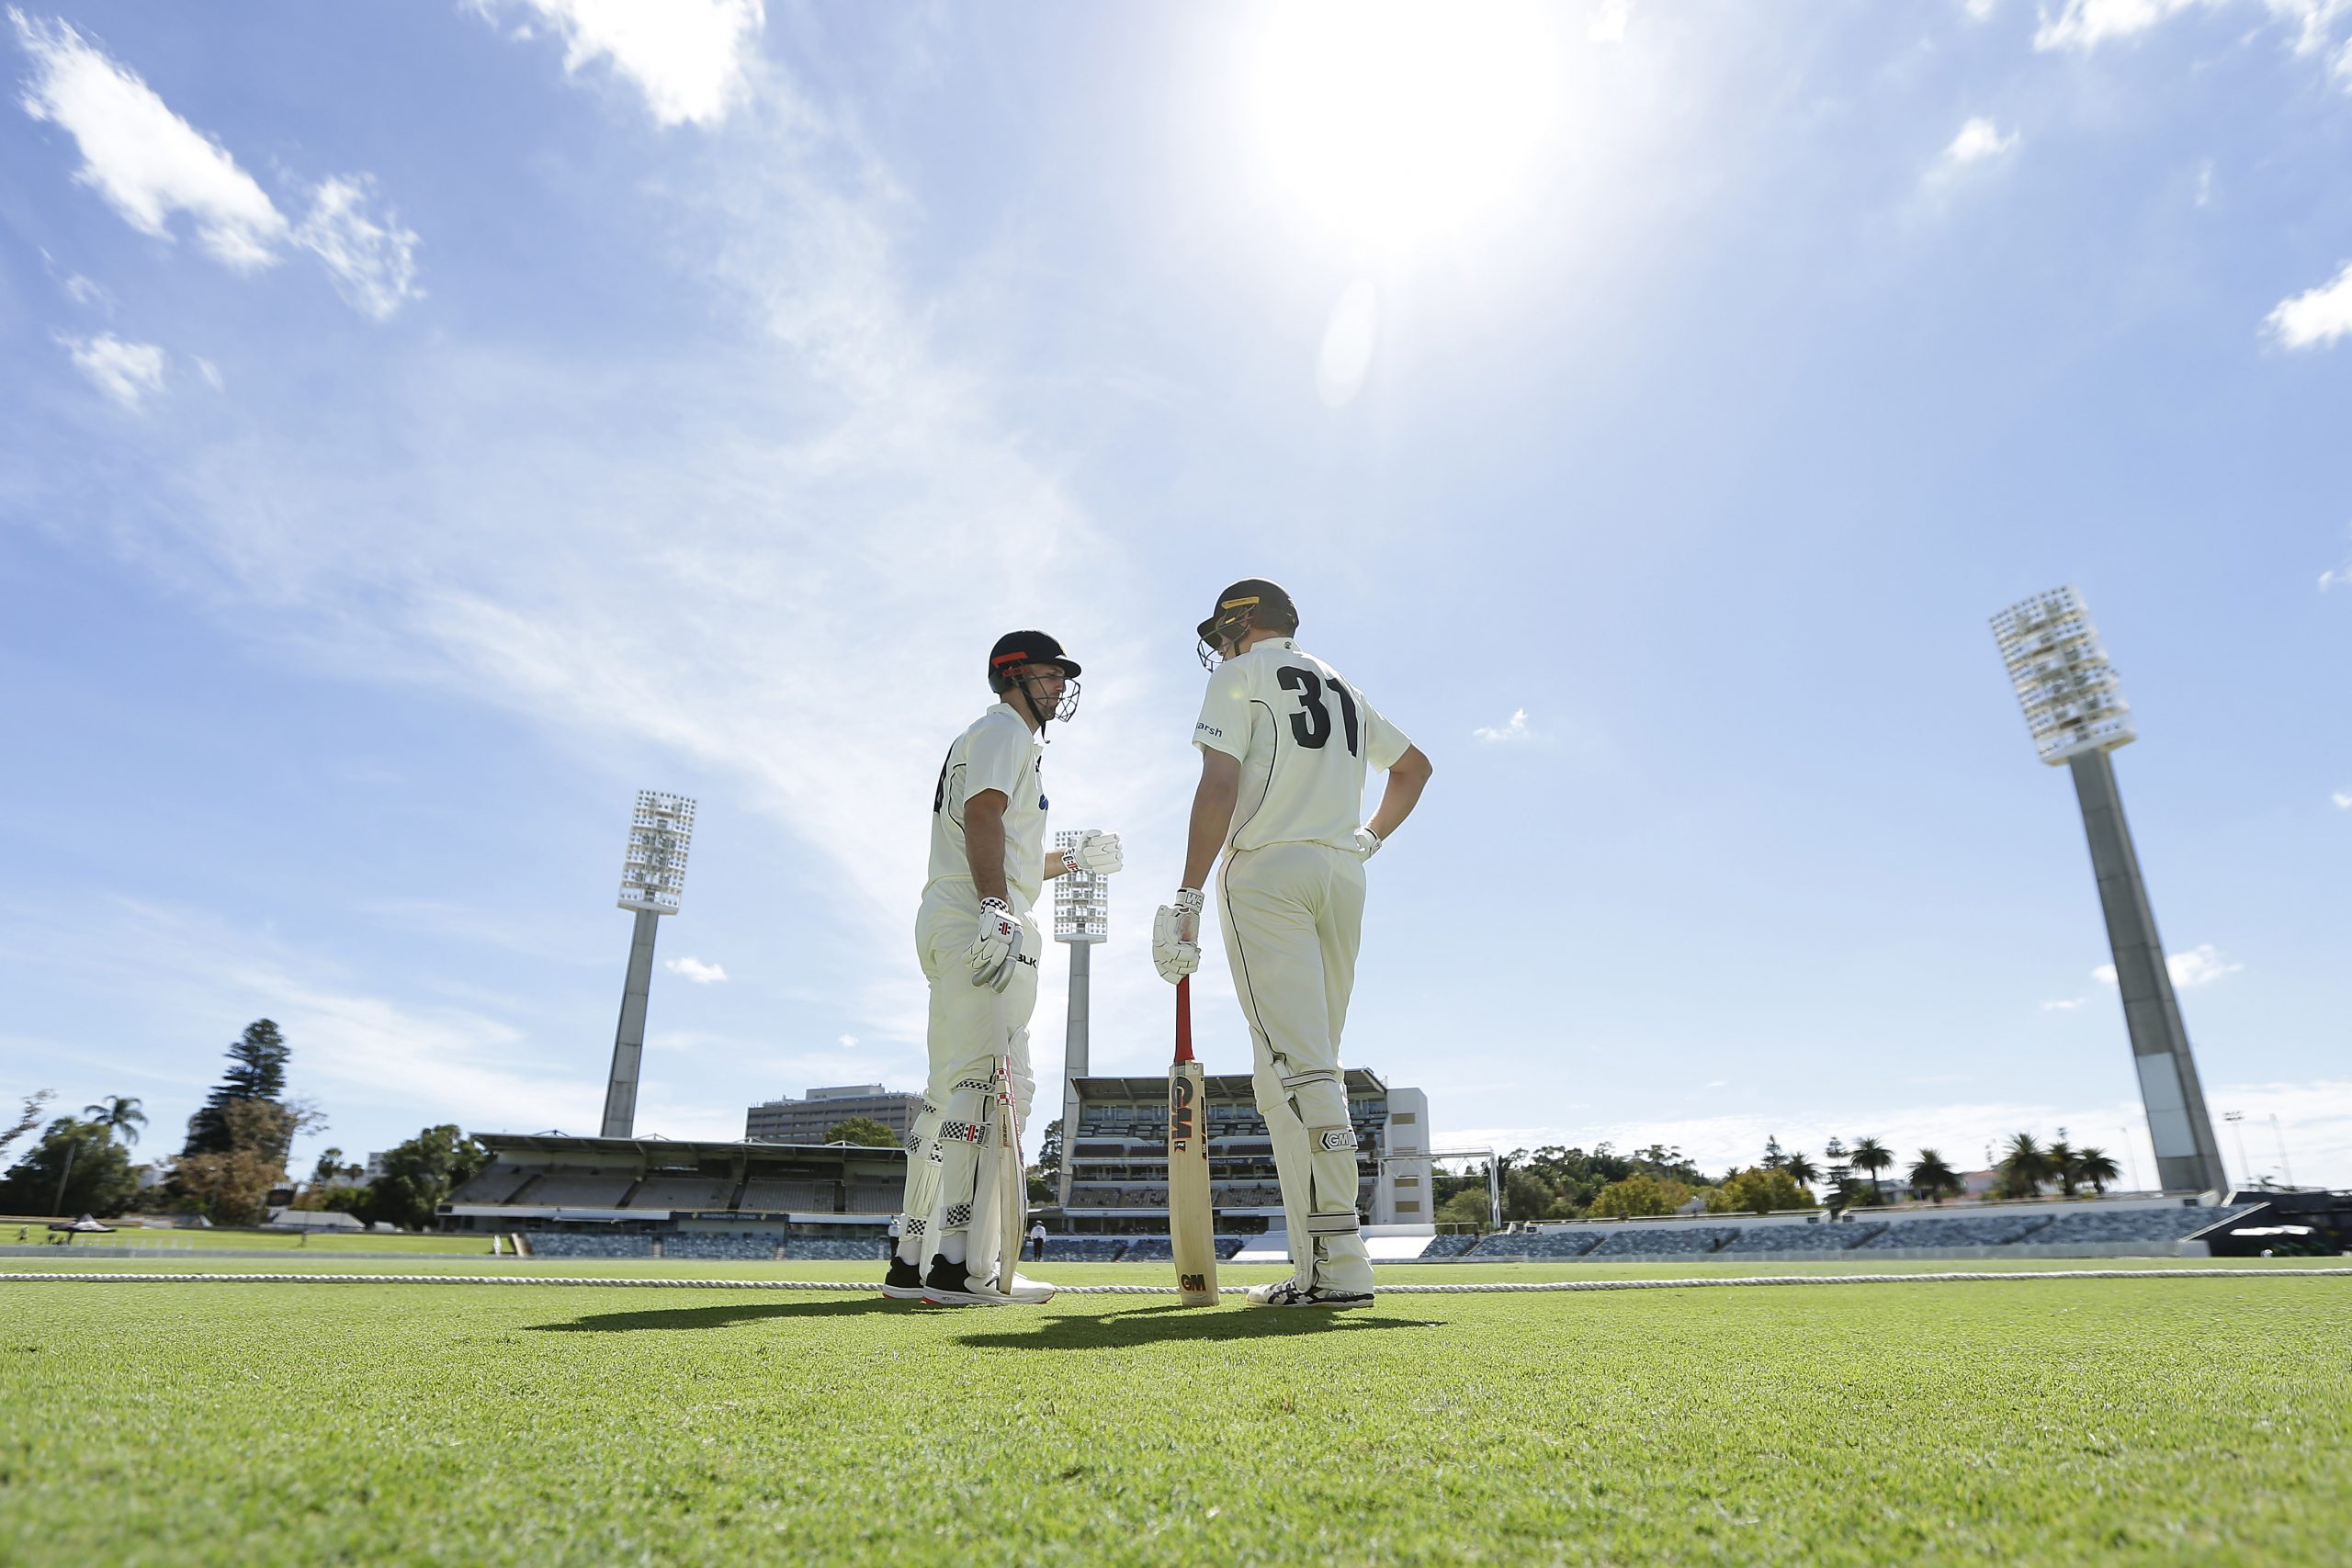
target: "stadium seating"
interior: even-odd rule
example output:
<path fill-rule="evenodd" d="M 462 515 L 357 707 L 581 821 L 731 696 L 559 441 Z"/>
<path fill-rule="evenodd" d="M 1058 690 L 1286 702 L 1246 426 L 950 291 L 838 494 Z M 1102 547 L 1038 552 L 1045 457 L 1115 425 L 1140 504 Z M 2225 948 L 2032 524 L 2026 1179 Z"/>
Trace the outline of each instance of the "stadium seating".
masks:
<path fill-rule="evenodd" d="M 884 1248 L 885 1237 L 807 1237 L 795 1235 L 784 1239 L 784 1258 L 796 1260 L 879 1261 Z"/>
<path fill-rule="evenodd" d="M 609 1234 L 537 1233 L 528 1237 L 533 1256 L 546 1258 L 649 1258 L 653 1256 L 651 1237 L 640 1235 Z"/>
<path fill-rule="evenodd" d="M 1611 1230 L 1588 1256 L 1595 1258 L 1623 1256 L 1700 1256 L 1711 1254 L 1737 1233 L 1730 1228 L 1685 1225 L 1678 1226 L 1643 1226 Z"/>
<path fill-rule="evenodd" d="M 836 1183 L 827 1180 L 780 1179 L 755 1179 L 746 1183 L 738 1207 L 757 1212 L 801 1212 L 833 1213 L 836 1201 Z"/>
<path fill-rule="evenodd" d="M 1547 1231 L 1496 1233 L 1480 1238 L 1462 1255 L 1467 1258 L 1562 1258 L 1587 1255 L 1598 1246 L 1600 1233 L 1589 1230 L 1556 1230 Z"/>
<path fill-rule="evenodd" d="M 1459 1257 L 1470 1251 L 1481 1239 L 1476 1233 L 1463 1232 L 1441 1235 L 1433 1238 L 1431 1244 L 1419 1255 L 1422 1260 Z"/>
<path fill-rule="evenodd" d="M 1815 1224 L 1752 1225 L 1739 1228 L 1733 1240 L 1721 1249 L 1724 1254 L 1790 1253 L 1834 1253 L 1862 1246 L 1886 1227 L 1882 1224 Z"/>
<path fill-rule="evenodd" d="M 693 1210 L 725 1209 L 732 1198 L 735 1184 L 729 1179 L 683 1175 L 657 1175 L 645 1178 L 629 1195 L 628 1207 L 665 1210 Z"/>
<path fill-rule="evenodd" d="M 2023 1211 L 1994 1215 L 1950 1215 L 1893 1220 L 1863 1246 L 1874 1248 L 1986 1247 L 2008 1245 L 2029 1236 L 2050 1223 L 2050 1216 Z"/>
<path fill-rule="evenodd" d="M 668 1259 L 748 1261 L 768 1261 L 776 1258 L 775 1237 L 699 1234 L 680 1234 L 663 1237 L 663 1257 Z M 875 1245 L 868 1241 L 860 1256 L 868 1258 L 877 1256 Z"/>
<path fill-rule="evenodd" d="M 469 1204 L 503 1204 L 514 1201 L 515 1193 L 538 1173 L 507 1163 L 494 1163 L 479 1172 L 451 1196 L 450 1201 Z"/>
<path fill-rule="evenodd" d="M 507 1201 L 522 1205 L 608 1208 L 616 1206 L 633 1184 L 633 1174 L 626 1172 L 605 1173 L 590 1170 L 585 1171 L 543 1174 L 534 1179 Z"/>
<path fill-rule="evenodd" d="M 2062 1213 L 2029 1237 L 2032 1245 L 2144 1242 L 2171 1245 L 2198 1230 L 2250 1211 L 2254 1204 L 2209 1208 L 2168 1207 L 2105 1212 L 2094 1211 Z"/>
<path fill-rule="evenodd" d="M 853 1213 L 886 1214 L 896 1213 L 904 1191 L 903 1179 L 897 1178 L 852 1178 L 847 1184 L 845 1212 Z"/>
<path fill-rule="evenodd" d="M 1123 1261 L 1167 1261 L 1172 1259 L 1172 1244 L 1170 1238 L 1164 1236 L 1134 1237 L 1128 1244 L 1123 1258 Z"/>

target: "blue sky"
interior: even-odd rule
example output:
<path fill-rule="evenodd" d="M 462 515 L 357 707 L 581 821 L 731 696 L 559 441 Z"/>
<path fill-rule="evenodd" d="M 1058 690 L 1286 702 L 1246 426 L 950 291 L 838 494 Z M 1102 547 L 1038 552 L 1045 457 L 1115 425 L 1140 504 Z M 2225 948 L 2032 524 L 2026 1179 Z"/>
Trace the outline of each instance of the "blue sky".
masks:
<path fill-rule="evenodd" d="M 2018 1128 L 2148 1154 L 2070 784 L 2035 761 L 1984 623 L 2014 600 L 2073 581 L 2097 614 L 2142 728 L 2117 763 L 2213 1110 L 2244 1111 L 2252 1167 L 2275 1171 L 2274 1113 L 2297 1178 L 2352 1185 L 2352 507 L 2340 455 L 2352 367 L 2352 4 L 2324 0 L 1478 8 L 867 6 L 490 0 L 406 8 L 24 6 L 1 24 L 0 676 L 13 743 L 0 1090 L 141 1096 L 167 1150 L 246 1020 L 277 1018 L 335 1146 L 379 1149 L 424 1125 L 593 1128 L 630 920 L 613 906 L 629 799 L 644 786 L 701 801 L 684 912 L 663 925 L 639 1128 L 738 1136 L 745 1103 L 824 1083 L 920 1081 L 922 994 L 910 934 L 937 755 L 988 697 L 973 671 L 999 631 L 1041 624 L 1088 664 L 1083 707 L 1047 756 L 1057 825 L 1114 828 L 1129 844 L 1094 1004 L 1097 1067 L 1148 1073 L 1166 1059 L 1170 1000 L 1148 963 L 1148 912 L 1173 886 L 1192 777 L 1193 623 L 1231 578 L 1270 574 L 1297 595 L 1306 643 L 1349 672 L 1438 764 L 1423 809 L 1378 861 L 1347 1059 L 1427 1089 L 1446 1143 L 1676 1143 L 1711 1166 L 1865 1133 L 1967 1162 Z M 1204 1052 L 1238 1070 L 1247 1043 L 1211 953 Z M 1060 1059 L 1057 963 L 1035 1030 L 1041 1070 Z"/>

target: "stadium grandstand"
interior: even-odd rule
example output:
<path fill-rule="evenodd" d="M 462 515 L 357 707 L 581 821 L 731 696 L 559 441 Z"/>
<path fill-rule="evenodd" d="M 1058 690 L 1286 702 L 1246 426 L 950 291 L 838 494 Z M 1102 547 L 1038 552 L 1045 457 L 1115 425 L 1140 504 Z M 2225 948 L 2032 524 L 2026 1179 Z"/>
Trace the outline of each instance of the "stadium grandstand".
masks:
<path fill-rule="evenodd" d="M 1168 1233 L 1167 1157 L 1168 1078 L 1156 1075 L 1137 1077 L 1082 1077 L 1073 1079 L 1078 1130 L 1066 1137 L 1061 1206 L 1047 1223 L 1073 1236 L 1157 1236 L 1163 1246 Z M 1345 1072 L 1351 1124 L 1357 1134 L 1358 1211 L 1371 1226 L 1432 1236 L 1430 1162 L 1413 1157 L 1430 1150 L 1427 1098 L 1419 1089 L 1392 1088 L 1374 1072 L 1355 1067 Z M 1204 1081 L 1213 1202 L 1221 1230 L 1238 1239 L 1283 1228 L 1282 1198 L 1271 1145 L 1248 1075 L 1211 1075 Z"/>
<path fill-rule="evenodd" d="M 765 1142 L 716 1143 L 536 1134 L 476 1134 L 492 1160 L 436 1212 L 443 1231 L 521 1235 L 536 1256 L 683 1258 L 718 1260 L 800 1258 L 876 1258 L 903 1183 L 905 1155 L 901 1148 Z"/>

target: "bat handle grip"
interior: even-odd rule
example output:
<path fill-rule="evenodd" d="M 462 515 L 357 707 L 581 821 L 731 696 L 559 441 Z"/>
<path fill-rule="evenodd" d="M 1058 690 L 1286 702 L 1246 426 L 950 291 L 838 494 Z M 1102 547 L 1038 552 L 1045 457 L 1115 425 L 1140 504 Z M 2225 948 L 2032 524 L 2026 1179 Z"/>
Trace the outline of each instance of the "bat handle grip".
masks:
<path fill-rule="evenodd" d="M 1175 1060 L 1179 1062 L 1193 1061 L 1190 1011 L 1189 975 L 1177 980 L 1175 1011 Z"/>

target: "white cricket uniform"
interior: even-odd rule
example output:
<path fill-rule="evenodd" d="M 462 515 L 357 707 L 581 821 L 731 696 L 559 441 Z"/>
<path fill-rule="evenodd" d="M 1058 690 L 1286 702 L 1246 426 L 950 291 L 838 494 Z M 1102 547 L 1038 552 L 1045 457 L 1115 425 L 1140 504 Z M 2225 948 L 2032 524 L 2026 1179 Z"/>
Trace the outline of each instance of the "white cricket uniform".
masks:
<path fill-rule="evenodd" d="M 981 1137 L 987 1126 L 996 1055 L 1009 1043 L 1017 1107 L 1025 1120 L 1034 1091 L 1026 1030 L 1036 1001 L 1042 938 L 1030 914 L 1044 882 L 1046 808 L 1041 776 L 1043 745 L 1010 705 L 993 705 L 950 746 L 935 785 L 929 872 L 916 923 L 918 958 L 930 987 L 927 1041 L 930 1071 L 923 1105 L 906 1143 L 909 1157 L 899 1256 L 922 1268 L 945 1234 L 971 1230 L 976 1241 L 999 1235 L 990 1213 L 974 1213 Z M 965 831 L 966 803 L 989 789 L 1004 795 L 1004 869 L 1008 898 L 1023 924 L 1022 956 L 1004 992 L 973 982 L 965 956 L 977 933 L 980 898 L 970 874 Z M 985 1276 L 992 1256 L 975 1251 L 968 1264 L 975 1276 Z M 993 1192 L 980 1196 L 984 1212 Z"/>
<path fill-rule="evenodd" d="M 1407 752 L 1409 740 L 1331 667 L 1288 638 L 1276 637 L 1221 663 L 1213 674 L 1193 739 L 1240 761 L 1240 788 L 1219 879 L 1217 902 L 1233 979 L 1253 1035 L 1255 1100 L 1268 1125 L 1283 1195 L 1292 1258 L 1301 1282 L 1356 1292 L 1373 1289 L 1372 1268 L 1358 1228 L 1356 1140 L 1350 1120 L 1339 1052 L 1360 942 L 1365 877 L 1355 839 L 1367 767 L 1388 769 Z"/>

